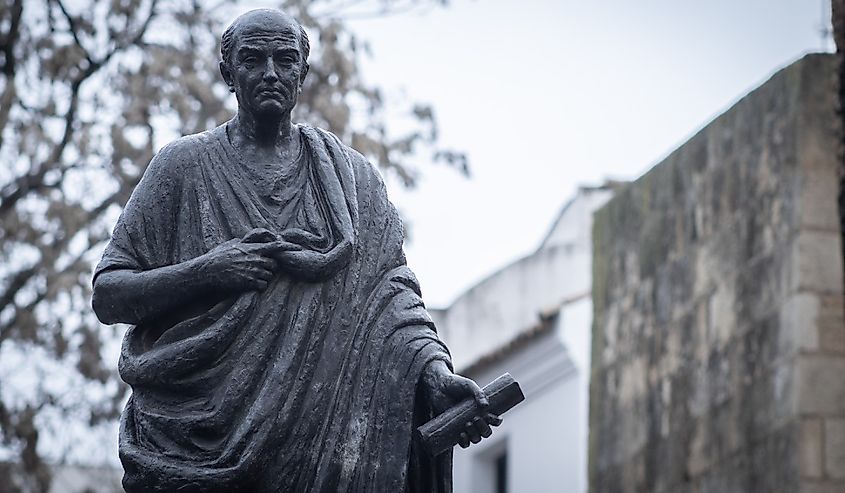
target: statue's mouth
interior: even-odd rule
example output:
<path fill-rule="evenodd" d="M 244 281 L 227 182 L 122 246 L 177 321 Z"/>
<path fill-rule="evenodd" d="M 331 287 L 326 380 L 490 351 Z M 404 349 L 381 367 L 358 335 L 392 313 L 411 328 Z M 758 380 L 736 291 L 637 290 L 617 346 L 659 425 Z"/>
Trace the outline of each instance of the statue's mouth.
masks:
<path fill-rule="evenodd" d="M 285 96 L 285 94 L 282 90 L 273 88 L 262 88 L 258 90 L 258 96 L 279 98 Z"/>

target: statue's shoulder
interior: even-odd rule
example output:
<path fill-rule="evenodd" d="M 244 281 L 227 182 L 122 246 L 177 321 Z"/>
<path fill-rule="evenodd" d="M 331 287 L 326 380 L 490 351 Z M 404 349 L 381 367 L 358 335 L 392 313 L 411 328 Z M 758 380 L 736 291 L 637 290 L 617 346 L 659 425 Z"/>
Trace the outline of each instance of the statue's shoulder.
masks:
<path fill-rule="evenodd" d="M 220 127 L 212 130 L 180 137 L 163 146 L 152 159 L 148 167 L 146 174 L 164 175 L 170 178 L 178 178 L 199 165 L 201 153 L 210 146 Z"/>
<path fill-rule="evenodd" d="M 300 127 L 308 132 L 313 132 L 321 135 L 326 142 L 333 142 L 348 158 L 350 164 L 357 177 L 363 174 L 371 176 L 380 181 L 382 180 L 380 173 L 376 168 L 362 153 L 343 142 L 340 138 L 330 131 L 305 124 L 300 124 Z"/>

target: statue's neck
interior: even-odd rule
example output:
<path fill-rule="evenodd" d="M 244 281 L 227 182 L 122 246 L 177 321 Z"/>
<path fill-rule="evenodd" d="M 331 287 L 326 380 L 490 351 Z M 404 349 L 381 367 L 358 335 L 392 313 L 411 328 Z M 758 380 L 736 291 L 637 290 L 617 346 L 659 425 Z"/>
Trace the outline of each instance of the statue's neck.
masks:
<path fill-rule="evenodd" d="M 233 122 L 238 137 L 246 144 L 267 150 L 283 151 L 290 146 L 293 130 L 289 112 L 277 118 L 256 118 L 255 116 L 239 110 L 238 114 Z"/>

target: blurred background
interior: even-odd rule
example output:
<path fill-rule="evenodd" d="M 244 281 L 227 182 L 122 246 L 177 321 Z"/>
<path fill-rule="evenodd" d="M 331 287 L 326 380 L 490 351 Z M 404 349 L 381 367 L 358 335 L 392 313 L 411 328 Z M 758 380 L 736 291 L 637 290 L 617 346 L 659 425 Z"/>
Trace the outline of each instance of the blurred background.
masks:
<path fill-rule="evenodd" d="M 456 454 L 456 493 L 623 491 L 659 491 L 680 483 L 655 481 L 647 466 L 634 463 L 608 475 L 621 479 L 605 483 L 588 476 L 596 464 L 625 463 L 618 457 L 602 462 L 603 450 L 590 439 L 589 390 L 595 329 L 604 323 L 594 313 L 593 212 L 631 188 L 626 185 L 654 167 L 754 89 L 810 52 L 835 52 L 829 0 L 604 1 L 548 0 L 299 0 L 257 2 L 178 0 L 0 0 L 0 491 L 118 491 L 117 419 L 128 392 L 115 373 L 123 327 L 99 325 L 90 308 L 90 277 L 122 207 L 155 151 L 174 138 L 214 127 L 232 116 L 236 104 L 218 75 L 219 34 L 239 14 L 254 7 L 279 7 L 300 20 L 312 38 L 311 70 L 294 119 L 331 130 L 378 165 L 408 226 L 408 262 L 420 279 L 424 297 L 461 370 L 483 383 L 508 370 L 524 383 L 529 400 L 488 443 Z M 743 122 L 720 126 L 717 134 L 747 141 L 775 132 L 770 127 L 740 135 Z M 793 115 L 771 102 L 741 120 L 768 113 L 775 119 Z M 613 431 L 630 443 L 647 443 L 636 430 L 632 435 Z M 811 103 L 826 94 L 823 87 L 805 97 Z M 749 479 L 739 491 L 777 491 L 755 488 Z M 752 162 L 766 146 L 749 149 Z M 828 465 L 819 477 L 838 477 Z M 689 478 L 703 470 L 687 464 Z M 717 144 L 710 144 L 711 158 L 718 160 Z M 790 162 L 804 162 L 798 150 Z"/>

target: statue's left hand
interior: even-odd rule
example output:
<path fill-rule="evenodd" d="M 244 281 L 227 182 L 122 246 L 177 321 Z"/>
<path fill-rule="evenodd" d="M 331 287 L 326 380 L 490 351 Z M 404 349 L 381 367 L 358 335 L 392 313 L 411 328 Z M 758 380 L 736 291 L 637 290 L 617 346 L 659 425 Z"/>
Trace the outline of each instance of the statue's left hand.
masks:
<path fill-rule="evenodd" d="M 470 398 L 476 401 L 479 411 L 474 419 L 466 423 L 465 429 L 460 436 L 459 444 L 462 448 L 466 448 L 472 443 L 477 443 L 483 438 L 489 437 L 492 433 L 492 427 L 498 426 L 503 421 L 500 417 L 488 411 L 489 401 L 481 388 L 472 380 L 452 372 L 444 361 L 432 361 L 426 368 L 421 379 L 426 388 L 434 413 L 439 414 L 465 400 Z"/>

